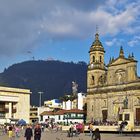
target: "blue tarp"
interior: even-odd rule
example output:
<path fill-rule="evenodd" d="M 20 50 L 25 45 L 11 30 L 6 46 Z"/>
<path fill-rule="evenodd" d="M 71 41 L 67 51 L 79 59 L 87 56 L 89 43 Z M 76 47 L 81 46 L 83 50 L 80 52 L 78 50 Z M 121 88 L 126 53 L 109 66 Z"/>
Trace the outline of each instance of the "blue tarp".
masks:
<path fill-rule="evenodd" d="M 18 121 L 18 125 L 26 125 L 26 121 L 22 119 Z"/>

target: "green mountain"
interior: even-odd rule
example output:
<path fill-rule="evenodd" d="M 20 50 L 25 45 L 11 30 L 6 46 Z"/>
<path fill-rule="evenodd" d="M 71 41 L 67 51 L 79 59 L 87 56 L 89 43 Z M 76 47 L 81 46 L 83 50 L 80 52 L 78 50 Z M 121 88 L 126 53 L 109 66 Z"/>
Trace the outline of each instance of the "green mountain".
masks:
<path fill-rule="evenodd" d="M 58 98 L 61 96 L 64 96 L 64 94 L 70 94 L 72 91 L 72 81 L 76 81 L 78 85 L 78 91 L 81 92 L 86 92 L 87 66 L 88 65 L 84 62 L 80 62 L 76 63 L 71 62 L 51 61 L 46 61 L 41 60 L 37 61 L 28 61 L 12 65 L 7 69 L 5 69 L 3 73 L 0 74 L 0 85 L 3 86 L 7 86 L 19 88 L 25 88 L 30 89 L 32 93 L 31 98 L 31 104 L 34 105 L 39 105 L 39 96 L 38 92 L 41 91 L 45 93 L 43 94 L 42 95 L 42 102 L 49 99 Z"/>

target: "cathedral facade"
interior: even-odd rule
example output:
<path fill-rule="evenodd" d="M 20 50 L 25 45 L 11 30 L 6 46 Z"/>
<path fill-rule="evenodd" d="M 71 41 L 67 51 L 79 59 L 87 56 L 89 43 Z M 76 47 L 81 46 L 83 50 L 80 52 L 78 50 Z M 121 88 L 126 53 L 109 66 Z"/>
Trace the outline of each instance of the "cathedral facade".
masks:
<path fill-rule="evenodd" d="M 125 110 L 129 110 L 127 111 L 133 112 L 134 118 L 135 121 L 140 122 L 140 79 L 137 74 L 137 62 L 134 57 L 133 54 L 128 56 L 127 59 L 124 55 L 124 52 L 122 46 L 120 49 L 120 54 L 119 52 L 117 59 L 111 58 L 108 65 L 105 65 L 104 60 L 105 51 L 103 46 L 99 39 L 99 35 L 97 32 L 95 35 L 95 39 L 90 48 L 89 54 L 90 56 L 90 61 L 88 66 L 87 75 L 87 120 L 88 122 L 92 120 L 107 121 L 118 121 L 119 117 L 119 115 Z"/>

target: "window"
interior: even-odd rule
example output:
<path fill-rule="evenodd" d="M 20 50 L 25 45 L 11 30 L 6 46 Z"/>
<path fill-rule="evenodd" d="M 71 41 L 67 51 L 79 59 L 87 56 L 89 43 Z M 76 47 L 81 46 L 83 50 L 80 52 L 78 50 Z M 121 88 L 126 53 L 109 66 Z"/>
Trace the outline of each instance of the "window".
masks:
<path fill-rule="evenodd" d="M 93 62 L 95 62 L 95 56 L 93 56 Z"/>
<path fill-rule="evenodd" d="M 125 120 L 128 121 L 129 121 L 130 117 L 130 115 L 129 114 L 125 114 Z"/>
<path fill-rule="evenodd" d="M 107 102 L 108 101 L 104 100 L 104 107 L 107 107 Z"/>
<path fill-rule="evenodd" d="M 40 119 L 40 121 L 43 121 L 43 116 L 41 114 Z"/>
<path fill-rule="evenodd" d="M 122 115 L 123 114 L 119 114 L 119 121 L 122 121 L 123 120 Z"/>
<path fill-rule="evenodd" d="M 94 83 L 95 79 L 93 75 L 90 77 L 90 85 L 94 85 Z"/>
<path fill-rule="evenodd" d="M 93 104 L 92 106 L 92 112 L 93 110 Z"/>
<path fill-rule="evenodd" d="M 102 56 L 100 56 L 100 62 L 102 62 Z"/>
<path fill-rule="evenodd" d="M 0 118 L 5 118 L 5 113 L 4 112 L 0 112 Z"/>
<path fill-rule="evenodd" d="M 61 119 L 59 114 L 58 119 L 59 121 Z"/>

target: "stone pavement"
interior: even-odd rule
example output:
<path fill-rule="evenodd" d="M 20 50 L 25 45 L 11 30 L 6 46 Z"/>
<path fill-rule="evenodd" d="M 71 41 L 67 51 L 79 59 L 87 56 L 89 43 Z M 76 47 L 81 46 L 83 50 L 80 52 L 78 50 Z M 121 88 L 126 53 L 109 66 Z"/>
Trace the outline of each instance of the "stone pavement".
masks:
<path fill-rule="evenodd" d="M 43 131 L 41 140 L 91 140 L 91 137 L 87 134 L 80 134 L 79 136 L 75 137 L 76 136 L 72 137 L 67 137 L 67 134 L 63 132 L 44 132 Z M 140 134 L 138 135 L 139 134 L 135 135 L 131 134 L 125 135 L 126 134 L 121 135 L 117 134 L 105 134 L 101 133 L 101 140 L 140 140 Z M 0 140 L 9 140 L 8 136 L 6 135 L 2 136 L 0 136 Z M 13 140 L 24 140 L 26 139 L 22 136 L 18 138 L 14 138 Z M 33 140 L 33 138 L 31 139 Z"/>

